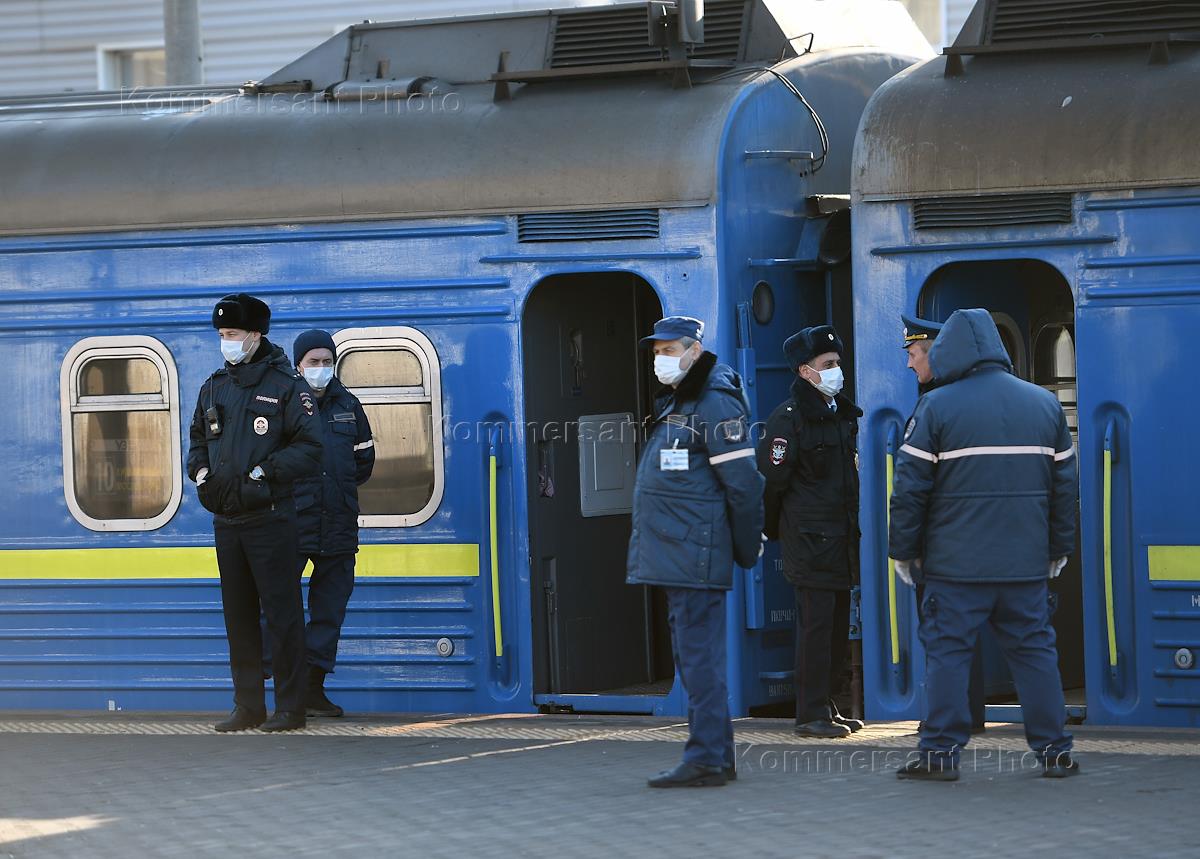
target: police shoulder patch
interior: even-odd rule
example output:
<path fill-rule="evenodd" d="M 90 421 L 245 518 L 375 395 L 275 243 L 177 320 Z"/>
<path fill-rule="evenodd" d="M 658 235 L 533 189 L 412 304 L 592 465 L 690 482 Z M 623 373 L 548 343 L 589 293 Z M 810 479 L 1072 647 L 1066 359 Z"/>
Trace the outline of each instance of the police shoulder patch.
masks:
<path fill-rule="evenodd" d="M 772 466 L 778 466 L 782 464 L 786 457 L 788 449 L 788 439 L 781 437 L 777 437 L 772 440 L 770 454 L 770 458 Z"/>
<path fill-rule="evenodd" d="M 314 414 L 314 402 L 311 394 L 306 391 L 301 391 L 299 394 L 299 400 L 306 413 L 310 416 Z"/>

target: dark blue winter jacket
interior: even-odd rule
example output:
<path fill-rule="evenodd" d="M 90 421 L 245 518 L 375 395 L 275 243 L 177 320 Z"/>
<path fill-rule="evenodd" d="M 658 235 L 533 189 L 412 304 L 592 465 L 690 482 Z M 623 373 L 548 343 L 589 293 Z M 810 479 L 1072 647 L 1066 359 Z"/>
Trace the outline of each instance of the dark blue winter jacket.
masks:
<path fill-rule="evenodd" d="M 1076 459 L 1063 409 L 1054 394 L 1011 375 L 1011 364 L 994 323 L 985 309 L 955 311 L 931 348 L 928 358 L 938 387 L 923 395 L 906 427 L 897 459 L 890 513 L 889 557 L 899 560 L 922 559 L 921 577 L 966 582 L 1014 582 L 1046 579 L 1050 560 L 1067 556 L 1074 550 L 1078 494 Z"/>
<path fill-rule="evenodd" d="M 322 434 L 322 463 L 319 475 L 296 482 L 294 492 L 300 553 L 304 555 L 332 555 L 354 553 L 358 547 L 358 487 L 370 477 L 375 461 L 374 444 L 368 419 L 358 399 L 345 388 L 337 378 L 332 378 L 323 396 L 317 400 Z"/>
<path fill-rule="evenodd" d="M 738 376 L 728 366 L 717 363 L 715 354 L 704 352 L 675 390 L 660 399 L 655 418 L 639 462 L 635 487 L 627 582 L 702 589 L 728 589 L 732 586 L 733 566 L 752 567 L 758 558 L 763 524 L 763 479 L 756 466 L 754 449 L 747 424 L 748 408 Z M 671 463 L 681 463 L 686 457 L 686 469 L 672 470 Z M 684 452 L 680 454 L 663 454 L 672 449 Z"/>

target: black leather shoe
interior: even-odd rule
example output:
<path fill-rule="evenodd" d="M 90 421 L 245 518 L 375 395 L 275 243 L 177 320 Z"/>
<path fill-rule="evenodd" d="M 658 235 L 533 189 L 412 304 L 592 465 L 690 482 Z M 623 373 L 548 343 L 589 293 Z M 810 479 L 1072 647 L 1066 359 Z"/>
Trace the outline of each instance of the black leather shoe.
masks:
<path fill-rule="evenodd" d="M 1043 760 L 1043 771 L 1042 776 L 1046 778 L 1067 778 L 1080 774 L 1080 769 L 1078 763 L 1074 761 L 1069 753 L 1063 753 Z"/>
<path fill-rule="evenodd" d="M 648 785 L 653 788 L 698 787 L 722 786 L 727 783 L 725 768 L 686 763 L 680 764 L 672 770 L 662 772 L 648 780 Z"/>
<path fill-rule="evenodd" d="M 828 719 L 821 719 L 795 725 L 794 733 L 800 736 L 823 738 L 841 738 L 848 737 L 851 733 L 851 729 L 844 724 L 836 724 Z"/>
<path fill-rule="evenodd" d="M 834 724 L 843 726 L 849 729 L 851 733 L 857 732 L 866 726 L 863 720 L 846 717 L 839 714 L 835 714 L 830 718 Z"/>
<path fill-rule="evenodd" d="M 305 701 L 306 716 L 311 717 L 341 717 L 345 714 L 343 709 L 328 699 L 323 686 L 327 671 L 317 666 L 309 666 L 308 684 Z"/>
<path fill-rule="evenodd" d="M 276 711 L 271 717 L 261 724 L 261 730 L 265 732 L 280 732 L 304 729 L 306 725 L 306 718 L 304 712 L 294 711 Z"/>
<path fill-rule="evenodd" d="M 230 716 L 214 725 L 214 730 L 221 733 L 249 730 L 257 727 L 263 723 L 266 718 L 266 711 L 255 711 L 239 705 L 234 708 Z"/>
<path fill-rule="evenodd" d="M 906 766 L 897 771 L 897 777 L 902 780 L 945 781 L 957 781 L 960 776 L 958 768 L 949 764 L 942 765 L 936 762 L 932 763 L 926 760 L 910 761 Z"/>

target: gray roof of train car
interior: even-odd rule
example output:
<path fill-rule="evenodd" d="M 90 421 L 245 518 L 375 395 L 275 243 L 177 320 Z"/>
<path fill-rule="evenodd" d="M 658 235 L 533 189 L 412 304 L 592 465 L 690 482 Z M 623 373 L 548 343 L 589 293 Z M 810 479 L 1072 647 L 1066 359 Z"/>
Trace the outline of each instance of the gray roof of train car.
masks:
<path fill-rule="evenodd" d="M 1027 190 L 1093 190 L 1200 184 L 1200 161 L 1194 150 L 1200 135 L 1200 106 L 1195 92 L 1200 76 L 1200 50 L 1173 43 L 1168 65 L 1150 65 L 1148 46 L 974 57 L 965 60 L 962 76 L 945 77 L 946 58 L 938 58 L 904 71 L 877 91 L 864 113 L 855 150 L 852 187 L 861 199 L 896 199 Z"/>
<path fill-rule="evenodd" d="M 495 102 L 489 77 L 505 49 L 508 70 L 548 67 L 550 15 L 546 12 L 350 28 L 261 83 L 287 90 L 289 81 L 308 80 L 315 92 L 240 94 L 235 90 L 199 89 L 176 101 L 151 93 L 131 104 L 100 94 L 0 101 L 0 236 L 176 226 L 270 223 L 613 207 L 706 201 L 715 195 L 716 154 L 730 107 L 750 73 L 678 90 L 660 78 L 620 78 L 515 86 L 512 101 Z M 912 35 L 894 27 L 880 39 L 880 21 L 847 14 L 853 6 L 878 0 L 853 0 L 834 15 L 820 0 L 754 0 L 742 48 L 743 60 L 778 52 L 815 15 L 825 15 L 814 52 L 790 62 L 816 66 L 843 46 L 865 45 L 889 55 L 914 56 Z M 321 91 L 342 81 L 361 82 L 377 76 L 402 79 L 423 73 L 440 78 L 446 98 L 368 104 L 330 100 Z"/>

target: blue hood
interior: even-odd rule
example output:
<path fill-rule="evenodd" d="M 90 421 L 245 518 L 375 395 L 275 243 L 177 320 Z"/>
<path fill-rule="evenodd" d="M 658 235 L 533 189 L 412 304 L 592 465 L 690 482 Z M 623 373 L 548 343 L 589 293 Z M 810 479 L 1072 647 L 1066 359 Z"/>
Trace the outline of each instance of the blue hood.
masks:
<path fill-rule="evenodd" d="M 934 378 L 939 385 L 949 383 L 961 378 L 977 366 L 984 363 L 994 363 L 1011 372 L 1012 368 L 1011 362 L 1001 340 L 999 332 L 989 312 L 984 309 L 957 310 L 952 314 L 930 349 L 929 359 Z"/>

